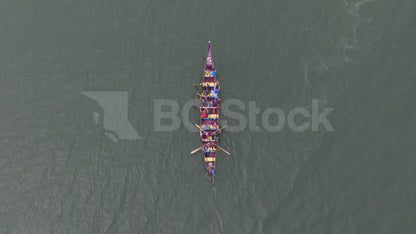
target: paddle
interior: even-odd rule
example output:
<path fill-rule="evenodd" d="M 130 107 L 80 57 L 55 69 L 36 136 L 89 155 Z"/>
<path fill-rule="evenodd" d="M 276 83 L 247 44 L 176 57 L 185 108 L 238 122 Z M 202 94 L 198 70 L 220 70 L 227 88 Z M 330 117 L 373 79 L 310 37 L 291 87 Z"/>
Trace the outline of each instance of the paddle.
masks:
<path fill-rule="evenodd" d="M 208 100 L 208 97 L 198 93 L 195 94 L 201 98 L 205 98 L 203 99 Z"/>
<path fill-rule="evenodd" d="M 224 152 L 228 155 L 230 156 L 231 154 L 227 151 L 217 145 L 215 146 L 219 148 L 218 149 L 222 150 Z"/>
<path fill-rule="evenodd" d="M 226 128 L 228 126 L 225 126 L 223 127 L 216 131 L 220 131 Z"/>
<path fill-rule="evenodd" d="M 228 126 L 225 126 L 221 128 L 216 130 L 215 132 L 212 132 L 208 135 L 210 136 L 215 135 L 213 134 L 219 133 L 220 135 L 221 131 L 222 130 Z"/>
<path fill-rule="evenodd" d="M 202 129 L 199 125 L 195 124 L 196 127 L 202 131 L 204 132 L 206 131 Z"/>
<path fill-rule="evenodd" d="M 202 149 L 202 146 L 194 150 L 190 153 L 191 155 Z"/>

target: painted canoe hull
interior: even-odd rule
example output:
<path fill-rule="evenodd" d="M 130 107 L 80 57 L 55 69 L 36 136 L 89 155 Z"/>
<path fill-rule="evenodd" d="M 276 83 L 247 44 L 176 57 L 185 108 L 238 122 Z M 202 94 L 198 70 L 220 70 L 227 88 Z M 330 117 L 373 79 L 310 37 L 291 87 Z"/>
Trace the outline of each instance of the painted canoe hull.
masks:
<path fill-rule="evenodd" d="M 212 56 L 211 44 L 209 41 L 208 45 L 208 49 L 205 67 L 203 77 L 201 88 L 201 92 L 202 96 L 200 97 L 201 101 L 200 112 L 201 116 L 200 121 L 200 126 L 204 131 L 200 130 L 200 134 L 201 140 L 203 144 L 204 164 L 207 174 L 208 179 L 212 179 L 215 177 L 215 173 L 217 150 L 216 146 L 218 142 L 219 138 L 219 134 L 216 130 L 218 129 L 220 124 L 219 114 L 219 101 L 218 97 L 219 89 L 218 81 L 216 77 L 216 72 Z M 202 115 L 205 110 L 206 115 Z"/>

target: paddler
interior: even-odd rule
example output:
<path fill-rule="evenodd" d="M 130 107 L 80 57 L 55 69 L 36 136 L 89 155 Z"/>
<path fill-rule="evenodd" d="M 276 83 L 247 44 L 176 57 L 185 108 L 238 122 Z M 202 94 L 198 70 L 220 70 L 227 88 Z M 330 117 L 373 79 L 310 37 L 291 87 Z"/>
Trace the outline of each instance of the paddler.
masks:
<path fill-rule="evenodd" d="M 211 173 L 213 171 L 212 166 L 213 168 L 213 163 L 211 162 L 208 163 L 208 169 L 207 167 L 208 171 L 207 169 L 208 173 Z"/>
<path fill-rule="evenodd" d="M 218 128 L 218 124 L 214 121 L 212 125 L 213 128 Z"/>
<path fill-rule="evenodd" d="M 209 102 L 205 99 L 207 98 L 201 96 L 201 102 L 203 107 L 208 107 L 209 106 Z"/>
<path fill-rule="evenodd" d="M 206 97 L 209 93 L 210 92 L 208 87 L 206 85 L 203 89 L 203 93 Z"/>
<path fill-rule="evenodd" d="M 207 118 L 207 113 L 205 109 L 202 111 L 201 117 L 203 118 Z"/>
<path fill-rule="evenodd" d="M 213 95 L 214 97 L 218 97 L 219 88 L 219 84 L 217 81 L 217 84 L 213 91 Z"/>

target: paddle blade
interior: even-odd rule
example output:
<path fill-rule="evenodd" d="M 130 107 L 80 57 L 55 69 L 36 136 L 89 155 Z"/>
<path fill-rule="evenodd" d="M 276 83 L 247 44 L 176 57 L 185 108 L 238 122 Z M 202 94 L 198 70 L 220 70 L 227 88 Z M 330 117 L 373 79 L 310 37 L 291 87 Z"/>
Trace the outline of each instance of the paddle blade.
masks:
<path fill-rule="evenodd" d="M 228 126 L 225 126 L 221 128 L 217 131 L 220 131 L 226 128 Z"/>
<path fill-rule="evenodd" d="M 201 147 L 198 148 L 194 150 L 190 153 L 191 155 L 197 152 L 203 148 Z"/>
<path fill-rule="evenodd" d="M 196 127 L 200 130 L 204 132 L 205 132 L 199 125 L 195 124 L 195 128 Z"/>
<path fill-rule="evenodd" d="M 223 151 L 225 153 L 230 156 L 231 154 L 229 152 L 222 148 L 218 146 L 217 145 L 218 149 L 219 149 Z"/>

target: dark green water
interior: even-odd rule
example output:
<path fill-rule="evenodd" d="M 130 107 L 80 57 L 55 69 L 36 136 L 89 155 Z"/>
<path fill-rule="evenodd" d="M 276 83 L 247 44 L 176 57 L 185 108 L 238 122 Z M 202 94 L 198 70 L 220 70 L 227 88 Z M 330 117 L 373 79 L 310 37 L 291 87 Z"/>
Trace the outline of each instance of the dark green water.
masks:
<path fill-rule="evenodd" d="M 416 136 L 415 83 L 416 2 L 410 0 L 286 1 L 108 1 L 54 1 L 2 0 L 0 4 L 0 233 L 316 233 L 416 233 L 416 166 L 414 141 Z M 262 113 L 266 108 L 279 107 L 286 113 L 295 107 L 311 108 L 312 99 L 318 99 L 322 107 L 335 109 L 327 116 L 335 132 L 325 130 L 296 132 L 287 127 L 278 132 L 270 132 L 260 126 L 260 131 L 246 130 L 222 133 L 221 146 L 232 152 L 231 158 L 222 153 L 218 156 L 215 184 L 210 184 L 205 177 L 201 153 L 190 157 L 189 152 L 200 145 L 198 135 L 183 126 L 172 132 L 157 132 L 154 128 L 154 99 L 174 99 L 181 107 L 192 98 L 197 90 L 192 84 L 200 82 L 208 39 L 212 41 L 214 59 L 221 85 L 221 99 L 240 99 L 246 106 L 251 101 L 256 103 Z M 99 104 L 81 93 L 85 91 L 116 91 L 128 93 L 128 119 L 142 139 L 113 141 L 94 118 L 94 113 L 104 114 Z M 198 122 L 198 114 L 194 109 L 189 116 L 192 122 Z M 236 110 L 247 117 L 247 110 Z"/>

